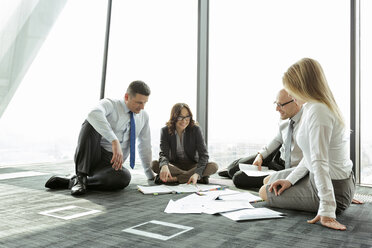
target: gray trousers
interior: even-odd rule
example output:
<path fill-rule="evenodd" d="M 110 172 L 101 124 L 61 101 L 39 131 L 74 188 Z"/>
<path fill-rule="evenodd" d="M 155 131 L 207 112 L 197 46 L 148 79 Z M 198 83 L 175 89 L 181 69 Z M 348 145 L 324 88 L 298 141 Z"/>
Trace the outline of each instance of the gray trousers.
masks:
<path fill-rule="evenodd" d="M 286 190 L 279 196 L 275 196 L 274 191 L 268 192 L 269 186 L 266 187 L 267 198 L 267 205 L 271 207 L 276 207 L 286 209 L 290 209 L 311 212 L 317 212 L 319 207 L 319 202 L 318 191 L 316 187 L 313 174 L 309 173 L 294 185 Z M 332 180 L 333 188 L 336 201 L 336 214 L 340 213 L 349 207 L 354 196 L 355 188 L 355 179 L 352 171 L 349 178 L 340 180 Z M 278 179 L 285 179 L 295 168 L 291 168 L 271 174 L 268 184 L 270 184 Z"/>

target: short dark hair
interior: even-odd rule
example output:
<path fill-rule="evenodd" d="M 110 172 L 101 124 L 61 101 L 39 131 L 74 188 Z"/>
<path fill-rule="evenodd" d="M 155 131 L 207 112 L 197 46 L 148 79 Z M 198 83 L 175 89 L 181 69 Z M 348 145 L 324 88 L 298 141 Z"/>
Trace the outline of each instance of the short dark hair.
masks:
<path fill-rule="evenodd" d="M 135 97 L 137 93 L 142 95 L 149 96 L 151 92 L 151 91 L 148 85 L 142 81 L 138 80 L 131 82 L 127 89 L 127 93 L 131 96 Z"/>

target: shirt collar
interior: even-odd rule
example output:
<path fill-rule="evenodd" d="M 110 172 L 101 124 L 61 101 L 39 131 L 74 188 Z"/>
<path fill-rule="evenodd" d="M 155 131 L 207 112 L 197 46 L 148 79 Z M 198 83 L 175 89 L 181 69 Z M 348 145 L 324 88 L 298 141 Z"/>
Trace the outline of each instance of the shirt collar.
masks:
<path fill-rule="evenodd" d="M 120 102 L 122 105 L 124 109 L 124 112 L 129 114 L 130 110 L 125 103 L 124 99 L 120 100 Z"/>
<path fill-rule="evenodd" d="M 302 115 L 303 109 L 303 107 L 301 107 L 300 111 L 294 116 L 291 118 L 289 119 L 292 120 L 293 120 L 296 125 L 300 120 Z"/>

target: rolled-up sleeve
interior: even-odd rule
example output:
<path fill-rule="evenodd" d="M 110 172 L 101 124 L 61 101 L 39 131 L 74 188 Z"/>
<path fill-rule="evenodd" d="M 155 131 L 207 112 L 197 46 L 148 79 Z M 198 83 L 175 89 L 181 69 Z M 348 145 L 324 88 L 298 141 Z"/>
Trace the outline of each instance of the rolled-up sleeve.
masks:
<path fill-rule="evenodd" d="M 87 120 L 94 128 L 100 135 L 110 142 L 114 141 L 112 140 L 117 140 L 118 138 L 115 134 L 110 124 L 107 119 L 107 116 L 111 114 L 114 108 L 113 103 L 107 99 L 104 99 L 100 100 L 97 106 L 93 108 L 89 114 L 88 115 Z"/>
<path fill-rule="evenodd" d="M 331 217 L 332 218 L 336 218 L 335 212 L 336 208 L 336 202 L 332 182 L 329 171 L 329 165 L 328 163 L 329 157 L 328 153 L 332 130 L 330 127 L 321 125 L 314 125 L 309 130 L 311 139 L 310 140 L 311 161 L 310 162 L 312 170 L 313 170 L 314 178 L 320 201 L 318 212 L 318 215 Z"/>

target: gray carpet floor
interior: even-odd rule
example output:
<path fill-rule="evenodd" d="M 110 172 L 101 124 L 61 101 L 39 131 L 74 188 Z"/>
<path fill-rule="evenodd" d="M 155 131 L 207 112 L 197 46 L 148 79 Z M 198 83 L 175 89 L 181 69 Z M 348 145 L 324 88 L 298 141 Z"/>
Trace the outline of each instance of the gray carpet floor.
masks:
<path fill-rule="evenodd" d="M 368 202 L 361 205 L 353 205 L 336 218 L 347 226 L 347 230 L 342 232 L 325 228 L 318 224 L 307 224 L 306 220 L 313 218 L 316 214 L 289 210 L 273 209 L 286 214 L 285 218 L 253 221 L 235 222 L 220 215 L 196 214 L 167 214 L 163 212 L 170 199 L 177 200 L 187 194 L 144 195 L 137 190 L 137 185 L 147 185 L 148 183 L 140 168 L 132 170 L 132 180 L 130 185 L 122 191 L 109 192 L 91 191 L 81 197 L 73 197 L 68 190 L 47 190 L 44 185 L 48 178 L 55 174 L 65 175 L 73 172 L 73 166 L 71 162 L 55 164 L 32 164 L 8 167 L 0 165 L 0 247 L 304 247 L 372 247 L 372 203 Z M 155 235 L 159 234 L 169 237 L 175 234 L 175 237 L 165 240 L 124 232 L 124 230 L 130 228 Z M 150 221 L 158 221 L 192 227 L 189 231 L 177 235 L 182 229 L 157 224 Z M 235 189 L 229 180 L 220 178 L 216 175 L 210 180 L 214 183 L 228 184 L 230 189 Z M 357 191 L 371 195 L 372 189 L 358 187 Z M 265 202 L 252 204 L 256 207 L 265 207 Z M 38 172 L 34 175 L 28 174 Z"/>

